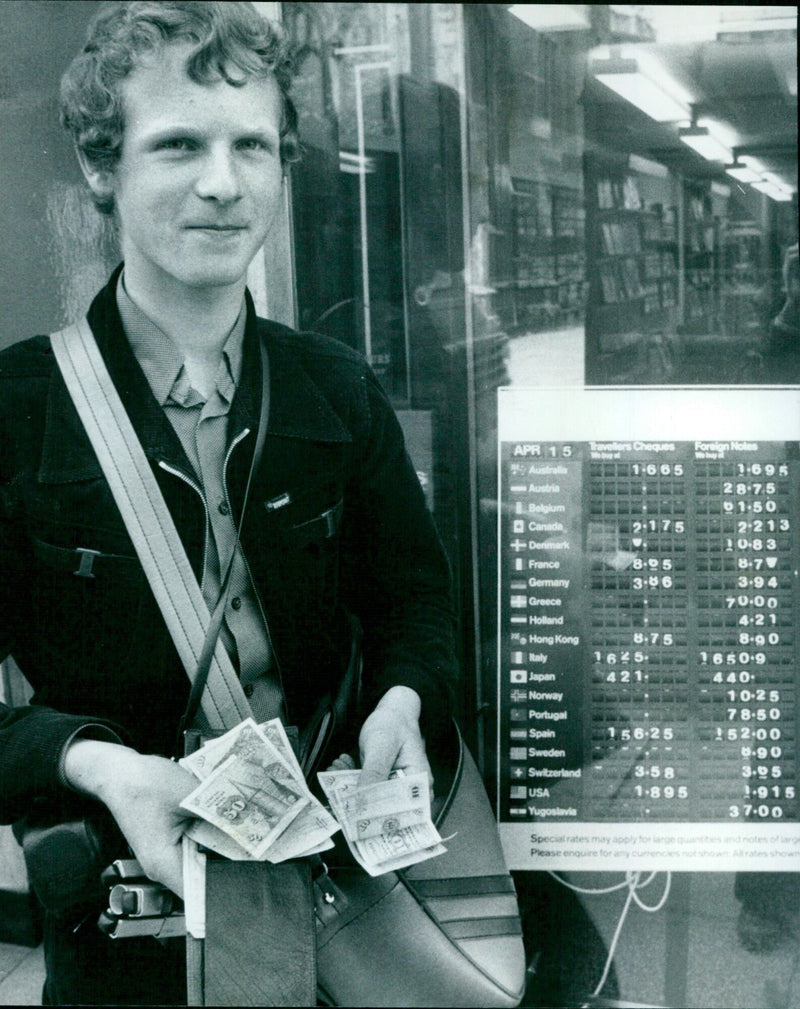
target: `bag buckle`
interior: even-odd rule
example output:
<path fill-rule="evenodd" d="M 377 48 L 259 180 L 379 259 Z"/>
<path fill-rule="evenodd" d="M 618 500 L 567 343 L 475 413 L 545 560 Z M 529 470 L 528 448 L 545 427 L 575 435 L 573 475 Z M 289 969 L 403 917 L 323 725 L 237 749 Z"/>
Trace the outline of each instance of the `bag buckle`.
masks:
<path fill-rule="evenodd" d="M 136 859 L 118 859 L 103 872 L 101 879 L 103 884 L 109 887 L 108 906 L 101 914 L 98 920 L 99 929 L 112 939 L 117 939 L 149 935 L 161 938 L 185 934 L 186 929 L 183 903 L 178 897 L 162 885 L 147 878 Z"/>
<path fill-rule="evenodd" d="M 329 874 L 327 864 L 318 856 L 312 856 L 311 863 L 312 879 L 316 917 L 321 925 L 327 926 L 341 914 L 348 903 L 347 897 L 335 883 Z"/>
<path fill-rule="evenodd" d="M 73 573 L 74 575 L 86 578 L 96 578 L 92 570 L 95 557 L 102 556 L 99 551 L 86 548 L 77 548 L 75 552 L 80 555 L 79 567 Z"/>

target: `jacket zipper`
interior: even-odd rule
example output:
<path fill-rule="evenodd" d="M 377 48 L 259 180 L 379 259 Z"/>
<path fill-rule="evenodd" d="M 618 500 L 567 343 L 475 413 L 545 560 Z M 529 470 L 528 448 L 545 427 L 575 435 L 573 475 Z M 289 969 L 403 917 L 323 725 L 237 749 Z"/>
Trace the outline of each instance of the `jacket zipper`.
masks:
<path fill-rule="evenodd" d="M 196 492 L 200 499 L 203 507 L 205 518 L 204 535 L 203 562 L 201 572 L 201 579 L 200 586 L 202 590 L 205 579 L 205 574 L 207 566 L 207 561 L 210 521 L 208 507 L 201 488 L 190 476 L 183 471 L 172 466 L 163 460 L 159 460 L 158 464 L 160 468 L 181 480 Z"/>

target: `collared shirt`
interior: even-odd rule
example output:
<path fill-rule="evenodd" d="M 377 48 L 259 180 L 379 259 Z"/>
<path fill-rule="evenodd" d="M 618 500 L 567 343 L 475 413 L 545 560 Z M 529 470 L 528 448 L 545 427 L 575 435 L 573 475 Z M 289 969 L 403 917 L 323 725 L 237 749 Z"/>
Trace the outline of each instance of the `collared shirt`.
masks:
<path fill-rule="evenodd" d="M 237 532 L 224 483 L 228 415 L 241 371 L 246 313 L 244 303 L 224 345 L 214 388 L 206 400 L 191 384 L 182 354 L 170 339 L 132 300 L 124 288 L 124 270 L 117 285 L 117 302 L 124 330 L 153 393 L 176 432 L 194 471 L 193 475 L 204 498 L 207 518 L 206 543 L 201 589 L 209 610 L 213 610 L 219 595 L 222 578 L 235 548 L 230 590 L 221 632 L 221 637 L 238 671 L 257 718 L 263 719 L 280 714 L 280 692 L 270 675 L 271 653 L 267 629 L 242 550 L 236 547 Z"/>

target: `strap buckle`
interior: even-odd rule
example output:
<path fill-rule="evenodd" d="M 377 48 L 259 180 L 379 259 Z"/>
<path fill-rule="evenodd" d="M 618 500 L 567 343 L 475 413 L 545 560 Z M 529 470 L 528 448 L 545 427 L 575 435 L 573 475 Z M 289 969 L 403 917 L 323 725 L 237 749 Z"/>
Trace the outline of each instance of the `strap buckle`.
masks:
<path fill-rule="evenodd" d="M 343 509 L 343 502 L 340 501 L 333 507 L 325 512 L 322 517 L 325 521 L 326 529 L 326 538 L 330 538 L 334 536 L 337 531 Z"/>
<path fill-rule="evenodd" d="M 80 556 L 80 560 L 78 568 L 73 573 L 74 575 L 86 578 L 96 578 L 92 570 L 95 557 L 102 556 L 99 551 L 86 548 L 77 548 L 76 551 Z"/>

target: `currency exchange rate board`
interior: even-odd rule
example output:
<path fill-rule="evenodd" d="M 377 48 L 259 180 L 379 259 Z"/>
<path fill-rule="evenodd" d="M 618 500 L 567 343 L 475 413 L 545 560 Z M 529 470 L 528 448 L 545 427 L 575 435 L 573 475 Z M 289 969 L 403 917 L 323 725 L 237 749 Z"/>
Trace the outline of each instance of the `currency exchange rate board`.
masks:
<path fill-rule="evenodd" d="M 499 390 L 498 648 L 498 819 L 508 862 L 514 868 L 800 869 L 799 735 L 800 717 L 800 389 L 628 389 Z"/>

